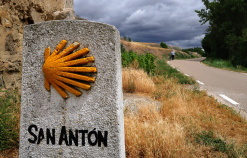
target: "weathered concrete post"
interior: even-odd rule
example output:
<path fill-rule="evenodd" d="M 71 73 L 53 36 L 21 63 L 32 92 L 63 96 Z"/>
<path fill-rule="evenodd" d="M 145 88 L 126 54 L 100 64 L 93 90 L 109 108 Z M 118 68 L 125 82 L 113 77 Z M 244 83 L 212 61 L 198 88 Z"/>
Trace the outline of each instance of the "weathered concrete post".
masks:
<path fill-rule="evenodd" d="M 123 110 L 121 61 L 120 44 L 120 38 L 118 30 L 113 26 L 94 22 L 66 20 L 64 21 L 52 21 L 31 25 L 25 26 L 24 30 L 23 51 L 22 91 L 21 114 L 20 137 L 20 147 L 19 154 L 20 158 L 35 157 L 125 157 Z M 51 50 L 51 56 L 48 55 Z"/>

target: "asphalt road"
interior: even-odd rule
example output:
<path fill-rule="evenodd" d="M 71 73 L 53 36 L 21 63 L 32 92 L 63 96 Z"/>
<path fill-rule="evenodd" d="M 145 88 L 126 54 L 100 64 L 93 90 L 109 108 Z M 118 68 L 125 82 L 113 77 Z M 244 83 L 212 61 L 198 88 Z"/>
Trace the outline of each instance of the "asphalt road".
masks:
<path fill-rule="evenodd" d="M 174 67 L 178 69 L 183 73 L 192 77 L 197 80 L 200 85 L 201 89 L 203 89 L 207 90 L 209 95 L 213 95 L 216 99 L 225 104 L 239 109 L 246 117 L 247 107 L 247 74 L 245 73 L 241 73 L 230 71 L 220 69 L 207 66 L 199 62 L 205 58 L 196 58 L 198 59 L 178 60 L 169 61 L 169 64 Z"/>

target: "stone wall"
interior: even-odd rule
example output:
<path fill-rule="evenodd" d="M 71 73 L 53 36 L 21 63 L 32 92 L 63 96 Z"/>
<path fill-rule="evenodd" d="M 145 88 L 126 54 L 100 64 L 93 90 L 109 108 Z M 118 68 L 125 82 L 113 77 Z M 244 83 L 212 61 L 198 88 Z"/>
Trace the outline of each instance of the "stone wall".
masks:
<path fill-rule="evenodd" d="M 21 88 L 21 76 L 22 54 L 23 32 L 23 28 L 25 25 L 32 24 L 45 21 L 53 20 L 70 19 L 74 19 L 75 17 L 73 6 L 73 0 L 1 0 L 0 3 L 0 86 L 8 89 Z"/>

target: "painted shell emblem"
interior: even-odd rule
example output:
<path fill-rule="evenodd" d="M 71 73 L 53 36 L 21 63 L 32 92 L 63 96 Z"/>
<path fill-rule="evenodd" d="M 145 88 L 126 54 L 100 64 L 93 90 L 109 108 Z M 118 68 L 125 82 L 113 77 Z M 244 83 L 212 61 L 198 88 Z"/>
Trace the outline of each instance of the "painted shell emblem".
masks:
<path fill-rule="evenodd" d="M 96 67 L 82 67 L 85 65 L 94 61 L 94 56 L 87 57 L 83 57 L 89 52 L 89 48 L 84 48 L 73 53 L 70 53 L 80 46 L 79 42 L 75 42 L 65 49 L 63 50 L 67 42 L 66 40 L 62 40 L 50 56 L 51 49 L 49 47 L 45 49 L 45 62 L 43 66 L 43 71 L 45 78 L 45 88 L 50 92 L 50 83 L 62 97 L 66 99 L 70 96 L 65 92 L 68 91 L 79 97 L 82 93 L 74 87 L 78 87 L 87 90 L 89 90 L 91 86 L 87 83 L 96 81 L 94 77 L 82 75 L 81 73 L 92 73 L 97 72 Z"/>

